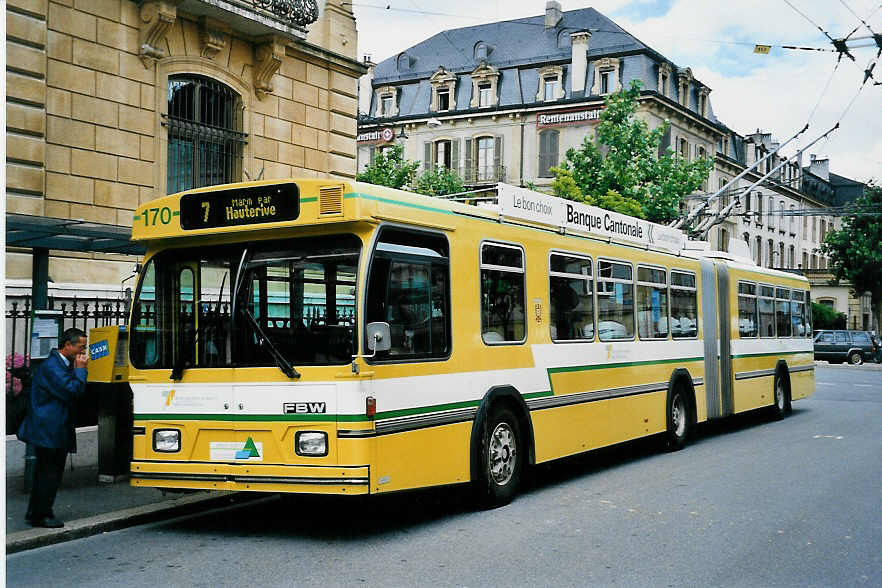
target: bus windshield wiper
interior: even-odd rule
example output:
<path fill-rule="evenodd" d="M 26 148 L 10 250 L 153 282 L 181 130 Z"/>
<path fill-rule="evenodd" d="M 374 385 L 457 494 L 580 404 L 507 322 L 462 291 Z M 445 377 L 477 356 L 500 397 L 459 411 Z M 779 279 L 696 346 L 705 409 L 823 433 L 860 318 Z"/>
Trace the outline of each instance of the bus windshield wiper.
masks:
<path fill-rule="evenodd" d="M 245 307 L 240 309 L 242 313 L 246 318 L 248 323 L 258 336 L 258 343 L 260 347 L 266 349 L 273 358 L 281 371 L 288 377 L 294 379 L 302 376 L 283 356 L 265 333 L 256 319 Z"/>

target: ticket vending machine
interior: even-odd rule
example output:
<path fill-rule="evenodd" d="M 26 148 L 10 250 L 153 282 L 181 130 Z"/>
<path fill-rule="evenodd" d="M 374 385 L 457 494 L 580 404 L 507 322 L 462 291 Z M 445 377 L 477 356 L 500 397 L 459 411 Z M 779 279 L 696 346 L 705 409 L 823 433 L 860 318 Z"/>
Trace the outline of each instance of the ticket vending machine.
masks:
<path fill-rule="evenodd" d="M 98 467 L 99 481 L 111 483 L 126 478 L 129 472 L 132 450 L 132 394 L 128 382 L 128 333 L 125 325 L 113 325 L 89 329 L 89 355 L 88 380 L 91 391 L 99 395 L 98 402 Z"/>

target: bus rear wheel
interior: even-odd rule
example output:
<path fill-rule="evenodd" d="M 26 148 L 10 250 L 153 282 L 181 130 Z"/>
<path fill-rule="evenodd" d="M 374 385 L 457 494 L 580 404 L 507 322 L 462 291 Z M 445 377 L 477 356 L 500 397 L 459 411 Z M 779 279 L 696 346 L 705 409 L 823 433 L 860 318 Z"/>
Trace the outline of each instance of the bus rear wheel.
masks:
<path fill-rule="evenodd" d="M 668 391 L 667 404 L 667 413 L 666 444 L 669 450 L 674 451 L 680 450 L 686 445 L 690 431 L 691 419 L 689 404 L 686 394 L 681 384 Z"/>
<path fill-rule="evenodd" d="M 525 454 L 525 449 L 518 419 L 508 407 L 500 407 L 491 413 L 482 440 L 479 459 L 480 469 L 475 490 L 478 504 L 484 508 L 493 508 L 507 504 L 512 500 L 520 485 Z"/>

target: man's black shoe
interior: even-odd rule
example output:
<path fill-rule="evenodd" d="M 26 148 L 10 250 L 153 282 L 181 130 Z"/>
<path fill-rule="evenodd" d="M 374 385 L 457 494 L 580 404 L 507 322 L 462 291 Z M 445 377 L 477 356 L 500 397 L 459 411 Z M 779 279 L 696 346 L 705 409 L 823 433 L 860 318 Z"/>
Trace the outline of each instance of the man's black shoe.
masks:
<path fill-rule="evenodd" d="M 61 528 L 65 525 L 63 522 L 53 517 L 45 517 L 31 523 L 32 527 L 55 528 Z"/>

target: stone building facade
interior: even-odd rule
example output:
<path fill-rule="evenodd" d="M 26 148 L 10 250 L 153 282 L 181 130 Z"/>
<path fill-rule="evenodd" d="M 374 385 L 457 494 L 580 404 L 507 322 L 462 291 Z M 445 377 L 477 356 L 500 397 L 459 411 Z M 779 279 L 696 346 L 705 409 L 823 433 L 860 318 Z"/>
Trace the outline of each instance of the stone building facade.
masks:
<path fill-rule="evenodd" d="M 330 3 L 320 11 L 314 0 L 295 1 L 273 13 L 260 1 L 142 0 L 8 0 L 7 5 L 7 147 L 6 214 L 88 221 L 102 226 L 131 227 L 134 208 L 145 201 L 190 187 L 260 178 L 355 176 L 357 82 L 366 69 L 356 61 L 357 34 L 350 4 Z M 95 292 L 116 287 L 130 272 L 135 258 L 96 251 L 49 251 L 50 288 Z M 30 242 L 7 241 L 7 282 L 11 295 L 30 286 Z"/>

